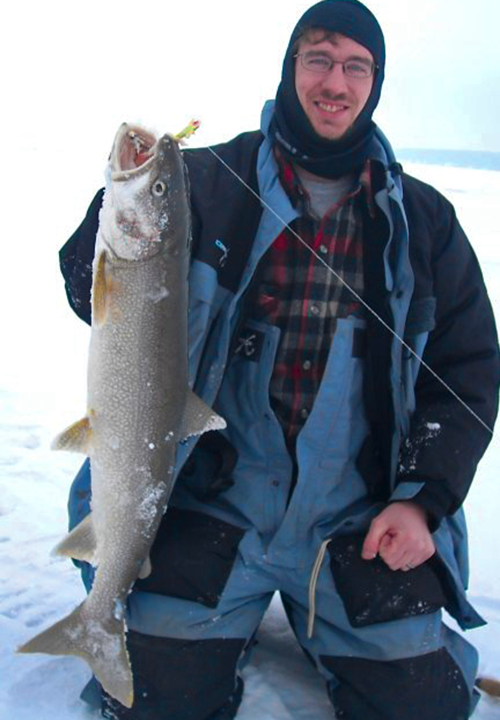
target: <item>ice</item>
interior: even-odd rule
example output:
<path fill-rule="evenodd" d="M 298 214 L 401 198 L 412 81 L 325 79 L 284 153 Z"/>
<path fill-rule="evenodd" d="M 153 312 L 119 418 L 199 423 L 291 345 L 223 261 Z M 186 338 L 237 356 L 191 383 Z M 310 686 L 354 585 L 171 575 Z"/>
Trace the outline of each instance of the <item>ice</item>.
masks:
<path fill-rule="evenodd" d="M 151 529 L 156 518 L 157 518 L 158 508 L 162 500 L 166 495 L 166 487 L 165 483 L 161 482 L 156 486 L 151 488 L 139 505 L 137 509 L 137 518 L 144 523 L 144 527 L 143 531 L 146 536 L 150 536 Z"/>
<path fill-rule="evenodd" d="M 170 296 L 169 290 L 165 287 L 152 288 L 148 293 L 147 296 L 152 302 L 157 303 Z"/>

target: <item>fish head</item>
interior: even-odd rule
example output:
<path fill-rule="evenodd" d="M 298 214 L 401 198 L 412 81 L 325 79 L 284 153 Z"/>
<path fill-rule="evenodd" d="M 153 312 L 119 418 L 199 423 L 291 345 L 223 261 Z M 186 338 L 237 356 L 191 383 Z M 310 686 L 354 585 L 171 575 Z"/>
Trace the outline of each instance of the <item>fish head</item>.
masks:
<path fill-rule="evenodd" d="M 106 188 L 100 222 L 105 244 L 114 256 L 124 260 L 145 260 L 160 253 L 177 252 L 189 249 L 190 225 L 189 190 L 187 176 L 178 141 L 170 135 L 166 134 L 159 138 L 153 133 L 138 126 L 123 124 L 116 135 L 106 173 Z"/>

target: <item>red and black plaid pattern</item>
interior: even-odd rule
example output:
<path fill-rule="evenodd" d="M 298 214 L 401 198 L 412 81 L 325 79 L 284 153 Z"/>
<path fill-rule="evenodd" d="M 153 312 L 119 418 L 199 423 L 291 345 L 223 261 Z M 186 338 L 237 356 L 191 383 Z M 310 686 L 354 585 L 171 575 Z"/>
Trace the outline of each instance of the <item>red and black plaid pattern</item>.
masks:
<path fill-rule="evenodd" d="M 258 318 L 281 328 L 281 338 L 270 385 L 270 396 L 273 407 L 284 429 L 288 441 L 292 443 L 310 413 L 321 381 L 338 319 L 361 313 L 362 306 L 350 290 L 332 273 L 301 243 L 290 229 L 285 228 L 272 245 L 263 260 L 257 305 Z M 359 296 L 363 295 L 362 245 L 362 217 L 359 202 L 366 202 L 364 188 L 369 192 L 369 165 L 364 169 L 357 187 L 329 210 L 321 221 L 315 220 L 309 210 L 309 198 L 292 165 L 278 154 L 280 179 L 294 206 L 299 208 L 302 214 L 291 224 L 291 229 L 331 267 Z"/>

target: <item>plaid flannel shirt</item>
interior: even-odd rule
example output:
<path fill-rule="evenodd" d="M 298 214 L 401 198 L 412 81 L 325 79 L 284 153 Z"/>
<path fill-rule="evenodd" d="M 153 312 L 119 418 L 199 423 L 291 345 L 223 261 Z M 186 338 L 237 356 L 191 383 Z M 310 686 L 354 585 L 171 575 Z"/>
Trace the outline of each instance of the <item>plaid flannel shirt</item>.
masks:
<path fill-rule="evenodd" d="M 285 228 L 267 252 L 262 265 L 256 305 L 257 318 L 281 328 L 281 338 L 270 384 L 271 403 L 284 430 L 289 447 L 293 448 L 296 437 L 311 411 L 322 378 L 338 319 L 361 314 L 362 305 L 345 285 L 319 261 L 296 237 L 290 229 Z M 359 296 L 363 295 L 362 222 L 360 202 L 367 202 L 372 213 L 371 195 L 370 165 L 368 161 L 361 174 L 356 188 L 347 194 L 326 213 L 322 220 L 315 219 L 311 213 L 308 193 L 302 185 L 293 165 L 276 151 L 280 180 L 295 207 L 302 213 L 290 226 Z"/>

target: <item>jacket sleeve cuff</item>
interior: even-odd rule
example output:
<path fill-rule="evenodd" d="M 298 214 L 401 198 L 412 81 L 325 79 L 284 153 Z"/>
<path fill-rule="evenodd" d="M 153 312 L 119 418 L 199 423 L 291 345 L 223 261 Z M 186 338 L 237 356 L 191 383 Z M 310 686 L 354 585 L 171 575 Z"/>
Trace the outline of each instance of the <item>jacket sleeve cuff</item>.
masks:
<path fill-rule="evenodd" d="M 443 518 L 450 513 L 452 503 L 449 496 L 449 492 L 445 488 L 434 483 L 422 482 L 401 482 L 395 489 L 388 502 L 408 501 L 409 500 L 415 503 L 426 511 L 428 525 L 431 532 L 435 532 L 438 528 Z"/>

